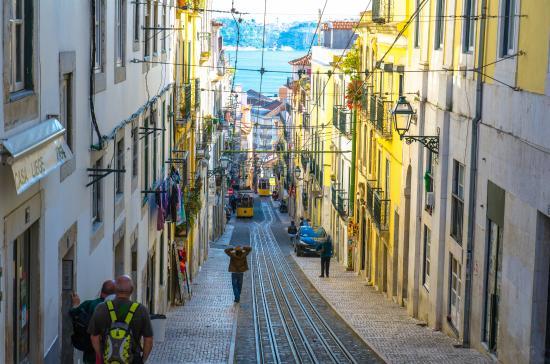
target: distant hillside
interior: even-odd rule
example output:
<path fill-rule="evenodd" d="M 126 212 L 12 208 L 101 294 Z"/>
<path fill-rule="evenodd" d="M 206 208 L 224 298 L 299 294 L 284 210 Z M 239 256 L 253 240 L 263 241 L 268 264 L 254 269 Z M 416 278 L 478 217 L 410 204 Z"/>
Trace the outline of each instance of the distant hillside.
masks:
<path fill-rule="evenodd" d="M 277 48 L 290 47 L 296 50 L 308 50 L 316 27 L 316 22 L 297 22 L 295 23 L 274 25 L 276 24 L 266 24 L 265 48 Z M 243 21 L 240 25 L 241 32 L 239 46 L 246 47 L 262 48 L 263 24 L 252 20 Z M 237 46 L 237 28 L 233 19 L 217 19 L 225 25 L 220 29 L 226 46 Z"/>

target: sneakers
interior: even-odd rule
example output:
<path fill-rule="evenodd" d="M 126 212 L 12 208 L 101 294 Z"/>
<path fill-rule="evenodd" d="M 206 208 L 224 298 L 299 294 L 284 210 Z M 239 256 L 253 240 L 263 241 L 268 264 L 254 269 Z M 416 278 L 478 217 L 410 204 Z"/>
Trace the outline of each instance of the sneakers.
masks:
<path fill-rule="evenodd" d="M 320 275 L 319 278 L 324 278 L 324 275 Z"/>
<path fill-rule="evenodd" d="M 240 299 L 236 299 L 235 298 L 234 303 L 239 303 L 240 301 Z"/>

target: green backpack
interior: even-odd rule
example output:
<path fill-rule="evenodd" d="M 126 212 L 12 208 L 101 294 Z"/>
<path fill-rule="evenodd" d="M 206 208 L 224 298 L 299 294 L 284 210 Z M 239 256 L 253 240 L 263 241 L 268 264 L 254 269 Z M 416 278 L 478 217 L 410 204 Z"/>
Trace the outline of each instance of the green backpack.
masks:
<path fill-rule="evenodd" d="M 105 301 L 111 318 L 111 324 L 104 337 L 104 349 L 103 356 L 105 364 L 128 364 L 132 363 L 133 357 L 132 348 L 134 344 L 134 340 L 132 332 L 129 326 L 132 319 L 140 303 L 132 303 L 124 321 L 119 321 L 117 318 L 112 301 Z"/>

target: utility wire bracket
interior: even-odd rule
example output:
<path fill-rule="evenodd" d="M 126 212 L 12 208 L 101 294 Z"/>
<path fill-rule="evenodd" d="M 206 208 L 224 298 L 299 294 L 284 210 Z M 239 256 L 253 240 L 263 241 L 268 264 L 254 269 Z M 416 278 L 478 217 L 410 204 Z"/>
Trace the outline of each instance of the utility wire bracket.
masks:
<path fill-rule="evenodd" d="M 123 169 L 101 168 L 87 168 L 88 173 L 89 171 L 88 177 L 93 178 L 90 182 L 86 184 L 86 188 L 98 182 L 112 173 L 125 173 L 126 171 L 127 170 Z"/>

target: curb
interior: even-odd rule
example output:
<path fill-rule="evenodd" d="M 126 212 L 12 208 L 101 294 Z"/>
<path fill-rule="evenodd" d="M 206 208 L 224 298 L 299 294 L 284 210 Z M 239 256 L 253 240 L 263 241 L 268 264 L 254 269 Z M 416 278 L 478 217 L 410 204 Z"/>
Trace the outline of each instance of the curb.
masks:
<path fill-rule="evenodd" d="M 240 311 L 239 305 L 236 305 L 235 308 L 233 324 L 232 331 L 232 336 L 231 340 L 229 353 L 228 364 L 234 364 L 235 360 L 235 351 L 236 341 L 237 331 L 238 321 L 239 309 Z"/>
<path fill-rule="evenodd" d="M 303 269 L 296 259 L 295 255 L 292 252 L 290 255 L 296 264 L 308 280 L 311 285 L 316 289 L 319 294 L 324 300 L 334 311 L 346 324 L 368 347 L 386 363 L 391 363 L 386 356 L 381 353 L 377 348 L 373 347 L 370 343 L 366 341 L 363 337 L 357 330 L 347 319 L 343 317 L 337 309 L 325 296 L 317 287 L 311 280 L 307 274 Z"/>

